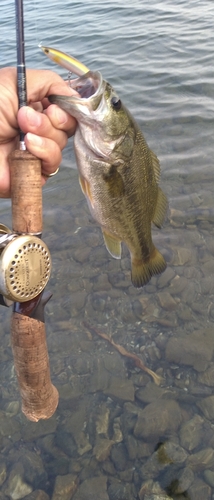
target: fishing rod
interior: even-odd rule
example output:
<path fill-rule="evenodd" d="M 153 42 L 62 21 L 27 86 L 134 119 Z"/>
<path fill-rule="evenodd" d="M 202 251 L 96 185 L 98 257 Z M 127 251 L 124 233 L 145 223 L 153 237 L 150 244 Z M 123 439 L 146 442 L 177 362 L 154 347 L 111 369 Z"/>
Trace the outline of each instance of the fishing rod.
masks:
<path fill-rule="evenodd" d="M 53 294 L 43 291 L 50 277 L 51 263 L 50 253 L 47 246 L 41 239 L 42 229 L 42 199 L 41 176 L 41 161 L 26 150 L 24 139 L 24 133 L 20 130 L 20 148 L 12 152 L 9 157 L 11 181 L 12 216 L 12 232 L 4 225 L 0 224 L 0 257 L 4 264 L 2 275 L 0 279 L 1 302 L 8 306 L 13 302 L 13 308 L 11 326 L 11 341 L 15 367 L 22 400 L 22 410 L 28 419 L 35 421 L 48 418 L 52 416 L 58 404 L 58 392 L 51 382 L 45 330 L 44 307 Z M 24 40 L 24 21 L 22 0 L 15 0 L 16 14 L 17 60 L 17 87 L 19 107 L 27 104 Z"/>

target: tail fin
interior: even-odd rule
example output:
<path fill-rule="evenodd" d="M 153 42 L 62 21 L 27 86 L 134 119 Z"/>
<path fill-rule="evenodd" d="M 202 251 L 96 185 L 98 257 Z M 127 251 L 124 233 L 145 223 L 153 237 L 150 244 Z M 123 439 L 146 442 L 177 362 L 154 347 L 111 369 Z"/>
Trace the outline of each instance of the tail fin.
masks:
<path fill-rule="evenodd" d="M 146 262 L 138 259 L 132 258 L 132 267 L 131 276 L 132 282 L 135 287 L 139 288 L 143 286 L 150 281 L 151 277 L 154 275 L 162 273 L 166 268 L 166 263 L 164 258 L 160 252 L 154 247 L 154 248 L 149 258 Z"/>

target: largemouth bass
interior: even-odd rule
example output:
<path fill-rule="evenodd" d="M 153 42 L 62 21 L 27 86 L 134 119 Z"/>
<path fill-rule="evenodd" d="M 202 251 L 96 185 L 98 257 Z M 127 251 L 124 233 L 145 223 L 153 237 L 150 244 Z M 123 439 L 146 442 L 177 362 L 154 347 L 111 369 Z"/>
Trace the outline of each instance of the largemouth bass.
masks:
<path fill-rule="evenodd" d="M 88 71 L 85 75 L 70 82 L 71 87 L 78 92 L 79 96 L 65 96 L 53 95 L 49 97 L 50 102 L 56 104 L 76 118 L 78 124 L 74 138 L 74 145 L 79 175 L 80 185 L 88 203 L 92 216 L 101 226 L 106 247 L 111 255 L 116 259 L 121 259 L 121 242 L 125 243 L 130 251 L 131 259 L 131 277 L 134 287 L 141 287 L 150 281 L 151 277 L 164 271 L 166 267 L 165 259 L 153 244 L 151 232 L 151 221 L 159 228 L 163 223 L 167 207 L 167 198 L 158 185 L 160 173 L 160 165 L 157 157 L 148 146 L 138 125 L 130 113 L 122 103 L 119 97 L 110 84 L 103 79 L 100 72 Z M 70 62 L 66 54 L 66 64 Z"/>

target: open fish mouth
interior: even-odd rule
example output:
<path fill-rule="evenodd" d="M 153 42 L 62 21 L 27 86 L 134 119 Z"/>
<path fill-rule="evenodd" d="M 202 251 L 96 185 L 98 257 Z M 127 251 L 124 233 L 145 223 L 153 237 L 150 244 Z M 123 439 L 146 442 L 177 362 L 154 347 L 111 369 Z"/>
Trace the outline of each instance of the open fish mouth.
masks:
<path fill-rule="evenodd" d="M 79 95 L 68 96 L 54 95 L 50 95 L 48 99 L 52 103 L 58 104 L 61 107 L 66 110 L 68 110 L 68 106 L 73 109 L 78 107 L 78 105 L 85 106 L 88 108 L 90 107 L 91 110 L 96 110 L 100 102 L 103 92 L 105 85 L 102 76 L 100 72 L 95 72 L 89 71 L 84 75 L 70 82 L 70 88 L 74 89 Z"/>

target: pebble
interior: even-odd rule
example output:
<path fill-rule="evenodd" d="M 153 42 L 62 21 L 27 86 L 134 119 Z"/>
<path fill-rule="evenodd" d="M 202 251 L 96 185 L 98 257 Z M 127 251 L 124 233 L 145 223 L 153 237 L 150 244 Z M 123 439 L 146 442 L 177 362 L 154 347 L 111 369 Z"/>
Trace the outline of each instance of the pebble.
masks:
<path fill-rule="evenodd" d="M 67 474 L 67 475 L 60 476 L 60 475 L 56 476 L 56 477 L 53 494 L 52 496 L 52 500 L 71 500 L 74 494 L 77 489 L 77 477 L 76 477 L 71 474 Z"/>
<path fill-rule="evenodd" d="M 12 469 L 7 480 L 6 487 L 4 485 L 4 493 L 9 496 L 10 500 L 20 500 L 33 491 L 33 488 L 23 479 L 24 475 L 24 469 L 22 465 L 18 463 Z"/>
<path fill-rule="evenodd" d="M 151 403 L 146 406 L 138 415 L 137 421 L 134 430 L 134 435 L 138 438 L 143 438 L 146 440 L 155 440 L 159 438 L 167 432 L 175 432 L 181 424 L 182 418 L 181 411 L 178 403 L 172 400 L 165 400 L 159 399 Z"/>
<path fill-rule="evenodd" d="M 207 469 L 205 470 L 204 471 L 204 478 L 207 484 L 213 488 L 214 488 L 214 471 L 212 470 Z"/>
<path fill-rule="evenodd" d="M 165 292 L 159 292 L 157 295 L 158 300 L 161 307 L 162 308 L 168 311 L 169 311 L 173 310 L 177 308 L 178 304 L 170 294 L 168 291 L 163 291 Z"/>
<path fill-rule="evenodd" d="M 109 500 L 109 497 L 107 491 L 107 477 L 103 475 L 99 475 L 101 476 L 89 478 L 84 480 L 80 485 L 72 500 L 93 500 L 97 499 L 102 500 Z M 65 500 L 64 498 L 61 500 Z"/>
<path fill-rule="evenodd" d="M 25 497 L 25 500 L 50 500 L 50 498 L 48 494 L 44 491 L 39 489 L 40 490 L 35 490 L 31 493 Z M 1 500 L 1 496 L 0 498 Z"/>
<path fill-rule="evenodd" d="M 194 369 L 198 371 L 204 371 L 207 367 L 212 358 L 213 354 L 213 340 L 211 343 L 205 335 L 193 332 L 195 333 L 188 335 L 184 335 L 177 337 L 171 337 L 167 343 L 165 352 L 166 358 L 169 362 L 173 362 L 177 364 L 181 364 L 193 366 Z"/>
<path fill-rule="evenodd" d="M 186 463 L 188 467 L 195 471 L 200 471 L 211 468 L 214 466 L 214 449 L 212 448 L 206 448 L 201 450 L 196 453 L 189 455 L 189 456 Z"/>
<path fill-rule="evenodd" d="M 190 487 L 188 491 L 188 492 L 190 499 L 199 500 L 211 500 L 211 490 L 210 486 L 203 481 L 199 478 L 196 478 L 192 485 Z"/>
<path fill-rule="evenodd" d="M 210 387 L 214 387 L 214 363 L 212 363 L 204 372 L 199 374 L 198 377 L 198 382 L 199 382 L 206 385 Z"/>
<path fill-rule="evenodd" d="M 193 451 L 203 440 L 204 432 L 204 419 L 200 416 L 196 414 L 194 417 L 186 422 L 184 422 L 180 429 L 180 440 L 181 446 L 182 446 L 189 451 Z"/>
<path fill-rule="evenodd" d="M 214 395 L 210 396 L 209 396 L 202 399 L 197 404 L 197 405 L 201 410 L 207 419 L 212 420 L 214 419 Z"/>
<path fill-rule="evenodd" d="M 115 441 L 104 438 L 98 438 L 93 449 L 93 454 L 98 462 L 102 462 L 106 461 L 109 457 L 114 442 Z"/>

